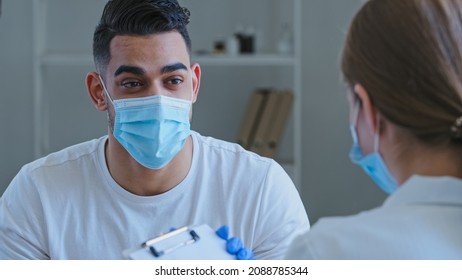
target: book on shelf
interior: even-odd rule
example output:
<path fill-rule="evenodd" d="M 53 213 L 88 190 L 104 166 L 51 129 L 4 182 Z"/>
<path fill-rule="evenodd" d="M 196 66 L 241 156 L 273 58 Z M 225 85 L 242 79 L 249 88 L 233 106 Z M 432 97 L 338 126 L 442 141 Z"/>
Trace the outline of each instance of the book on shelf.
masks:
<path fill-rule="evenodd" d="M 241 124 L 238 134 L 237 139 L 237 143 L 246 149 L 249 149 L 252 143 L 252 141 L 264 108 L 264 104 L 266 101 L 266 96 L 270 91 L 266 89 L 257 89 L 251 95 L 243 118 Z"/>
<path fill-rule="evenodd" d="M 237 142 L 245 148 L 263 156 L 275 158 L 285 127 L 292 108 L 293 100 L 293 93 L 290 91 L 279 91 L 267 89 L 260 89 L 255 91 L 250 98 L 245 115 L 242 121 L 238 136 Z"/>
<path fill-rule="evenodd" d="M 284 91 L 279 94 L 278 103 L 274 117 L 272 119 L 271 125 L 267 129 L 266 136 L 266 140 L 263 151 L 262 150 L 262 155 L 269 157 L 274 157 L 278 150 L 286 126 L 288 122 L 289 116 L 292 109 L 293 102 L 294 96 L 291 91 Z"/>

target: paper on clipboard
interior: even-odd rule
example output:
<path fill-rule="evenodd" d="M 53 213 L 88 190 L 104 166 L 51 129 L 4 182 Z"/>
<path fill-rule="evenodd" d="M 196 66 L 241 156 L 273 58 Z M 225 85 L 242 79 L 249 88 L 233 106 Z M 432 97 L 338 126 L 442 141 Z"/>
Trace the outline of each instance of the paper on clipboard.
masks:
<path fill-rule="evenodd" d="M 232 260 L 237 258 L 233 255 L 229 254 L 226 250 L 226 241 L 220 238 L 209 226 L 205 225 L 184 227 L 144 242 L 141 246 L 127 250 L 123 252 L 124 256 L 128 259 L 139 260 L 209 260 L 213 259 L 218 260 Z"/>

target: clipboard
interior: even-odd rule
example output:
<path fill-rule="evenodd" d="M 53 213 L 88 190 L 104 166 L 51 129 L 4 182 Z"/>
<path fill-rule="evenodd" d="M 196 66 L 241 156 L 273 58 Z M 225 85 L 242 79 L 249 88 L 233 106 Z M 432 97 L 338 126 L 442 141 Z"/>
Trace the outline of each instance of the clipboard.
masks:
<path fill-rule="evenodd" d="M 139 246 L 123 251 L 124 258 L 135 260 L 235 260 L 236 256 L 229 254 L 226 250 L 226 240 L 220 238 L 207 224 L 197 226 L 186 226 L 146 241 Z"/>

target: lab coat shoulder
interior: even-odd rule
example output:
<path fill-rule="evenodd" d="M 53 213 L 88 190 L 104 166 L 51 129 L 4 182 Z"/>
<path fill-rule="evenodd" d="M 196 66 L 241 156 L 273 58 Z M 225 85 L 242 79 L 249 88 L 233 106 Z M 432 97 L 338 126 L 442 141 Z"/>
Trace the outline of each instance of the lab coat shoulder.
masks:
<path fill-rule="evenodd" d="M 390 239 L 389 231 L 383 231 L 384 225 L 392 226 L 400 216 L 392 213 L 383 214 L 383 208 L 375 208 L 355 215 L 339 217 L 330 217 L 322 218 L 312 227 L 310 231 L 296 238 L 288 251 L 286 259 L 383 259 L 392 258 L 394 255 L 388 255 L 388 249 L 381 250 L 377 255 L 375 250 L 371 250 L 371 246 L 377 246 L 385 241 Z"/>

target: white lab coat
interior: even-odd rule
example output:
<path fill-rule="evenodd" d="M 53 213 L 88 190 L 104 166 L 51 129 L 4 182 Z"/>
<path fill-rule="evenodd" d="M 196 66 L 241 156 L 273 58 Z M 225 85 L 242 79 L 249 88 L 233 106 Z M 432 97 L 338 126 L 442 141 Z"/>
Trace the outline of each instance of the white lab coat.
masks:
<path fill-rule="evenodd" d="M 296 238 L 289 250 L 286 258 L 291 259 L 462 259 L 462 180 L 452 177 L 433 177 L 413 176 L 385 201 L 381 207 L 352 216 L 344 217 L 323 218 L 308 232 Z"/>

